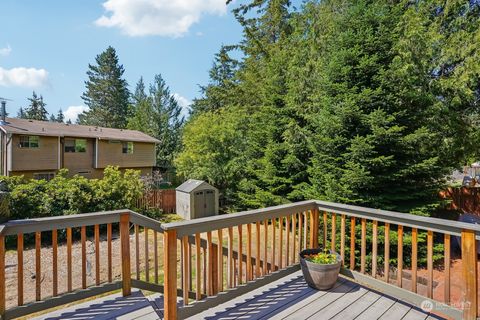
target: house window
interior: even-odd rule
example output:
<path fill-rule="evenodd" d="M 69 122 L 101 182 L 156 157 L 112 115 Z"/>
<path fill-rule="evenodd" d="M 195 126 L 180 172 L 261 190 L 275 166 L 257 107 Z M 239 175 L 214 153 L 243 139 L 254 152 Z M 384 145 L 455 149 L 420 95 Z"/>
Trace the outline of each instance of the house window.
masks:
<path fill-rule="evenodd" d="M 65 142 L 64 149 L 66 153 L 82 153 L 86 152 L 86 146 L 87 144 L 86 139 L 65 139 Z"/>
<path fill-rule="evenodd" d="M 47 181 L 52 180 L 55 176 L 55 174 L 51 172 L 46 172 L 48 173 L 34 173 L 33 177 L 34 177 L 35 180 L 45 180 Z"/>
<path fill-rule="evenodd" d="M 20 142 L 19 147 L 22 148 L 38 148 L 39 146 L 39 137 L 37 136 L 20 136 Z"/>
<path fill-rule="evenodd" d="M 133 142 L 123 142 L 122 145 L 122 152 L 125 154 L 133 154 Z"/>

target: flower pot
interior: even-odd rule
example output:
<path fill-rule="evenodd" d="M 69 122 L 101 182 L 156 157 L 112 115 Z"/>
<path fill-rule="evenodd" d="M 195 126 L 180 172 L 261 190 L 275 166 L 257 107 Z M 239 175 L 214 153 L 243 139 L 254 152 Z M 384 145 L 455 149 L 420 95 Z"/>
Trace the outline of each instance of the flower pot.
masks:
<path fill-rule="evenodd" d="M 337 256 L 336 263 L 330 264 L 322 264 L 314 263 L 304 259 L 304 256 L 307 255 L 317 254 L 323 251 L 323 249 L 307 249 L 300 252 L 300 263 L 302 272 L 306 282 L 311 287 L 320 290 L 327 290 L 333 287 L 336 282 L 337 281 L 342 262 L 341 256 L 335 252 L 330 252 Z"/>

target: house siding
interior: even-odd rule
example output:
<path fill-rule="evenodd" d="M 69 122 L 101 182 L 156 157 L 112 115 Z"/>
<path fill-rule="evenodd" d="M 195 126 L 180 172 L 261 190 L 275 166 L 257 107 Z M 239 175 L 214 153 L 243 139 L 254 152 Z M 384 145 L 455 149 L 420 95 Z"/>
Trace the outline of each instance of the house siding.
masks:
<path fill-rule="evenodd" d="M 95 139 L 86 139 L 87 144 L 86 145 L 86 152 L 81 153 L 77 152 L 62 152 L 63 156 L 63 163 L 62 167 L 68 168 L 71 174 L 76 174 L 80 172 L 91 171 L 94 167 L 95 143 Z M 64 141 L 62 144 L 62 150 L 64 147 Z M 65 139 L 73 139 L 75 138 L 70 138 L 66 137 Z"/>
<path fill-rule="evenodd" d="M 53 137 L 39 136 L 39 148 L 19 148 L 20 139 L 20 135 L 13 135 L 11 143 L 11 162 L 9 168 L 10 171 L 20 171 L 29 170 L 46 171 L 57 170 L 59 166 L 58 159 L 59 150 L 58 149 L 58 137 Z"/>
<path fill-rule="evenodd" d="M 104 168 L 109 165 L 119 166 L 123 168 L 140 168 L 153 167 L 155 164 L 155 144 L 151 143 L 134 142 L 133 150 L 133 154 L 126 154 L 122 153 L 122 142 L 113 142 L 102 140 L 98 140 L 98 159 L 97 168 Z"/>

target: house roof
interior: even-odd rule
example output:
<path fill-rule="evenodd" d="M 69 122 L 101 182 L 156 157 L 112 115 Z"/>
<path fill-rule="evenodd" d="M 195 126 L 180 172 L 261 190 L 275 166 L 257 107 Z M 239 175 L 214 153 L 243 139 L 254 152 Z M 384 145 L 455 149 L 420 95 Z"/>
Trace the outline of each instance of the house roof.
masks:
<path fill-rule="evenodd" d="M 118 129 L 62 123 L 14 118 L 7 118 L 5 123 L 0 123 L 0 127 L 4 132 L 8 133 L 26 135 L 53 136 L 58 137 L 96 138 L 100 140 L 114 140 L 138 142 L 159 143 L 160 141 L 148 135 L 136 130 Z"/>
<path fill-rule="evenodd" d="M 201 180 L 189 179 L 176 188 L 177 191 L 181 191 L 187 193 L 189 193 L 198 188 L 201 186 L 207 186 L 213 189 L 217 189 L 206 182 Z"/>

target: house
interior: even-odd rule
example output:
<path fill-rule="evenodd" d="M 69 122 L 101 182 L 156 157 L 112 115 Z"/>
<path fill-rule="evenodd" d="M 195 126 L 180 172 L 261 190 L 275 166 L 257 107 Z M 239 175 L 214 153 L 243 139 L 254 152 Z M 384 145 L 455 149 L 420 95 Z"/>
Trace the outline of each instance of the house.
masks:
<path fill-rule="evenodd" d="M 104 168 L 110 165 L 118 166 L 123 169 L 135 169 L 140 170 L 142 175 L 151 174 L 156 161 L 155 147 L 158 140 L 139 131 L 98 127 L 14 118 L 6 118 L 0 122 L 0 175 L 8 176 L 23 175 L 28 178 L 43 179 L 51 179 L 59 169 L 65 168 L 69 170 L 70 175 L 78 174 L 90 178 L 97 178 L 102 177 Z"/>

